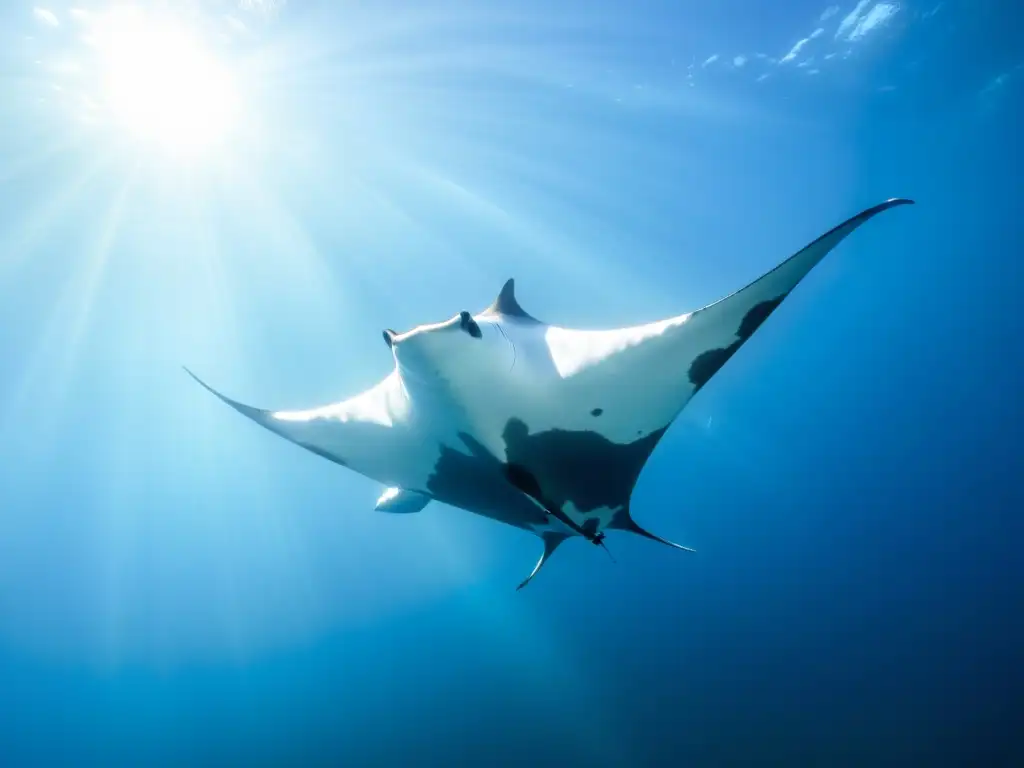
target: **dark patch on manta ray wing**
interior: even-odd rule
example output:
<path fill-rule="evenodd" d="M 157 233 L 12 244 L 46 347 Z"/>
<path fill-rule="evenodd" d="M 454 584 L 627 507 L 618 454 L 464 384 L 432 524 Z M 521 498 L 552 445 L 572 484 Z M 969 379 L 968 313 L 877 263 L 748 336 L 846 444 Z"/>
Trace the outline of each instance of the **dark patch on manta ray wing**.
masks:
<path fill-rule="evenodd" d="M 521 465 L 513 463 L 505 464 L 505 475 L 508 480 L 514 487 L 532 497 L 540 502 L 544 503 L 543 493 L 536 478 L 531 472 Z"/>
<path fill-rule="evenodd" d="M 767 273 L 730 296 L 695 312 L 694 317 L 706 312 L 730 311 L 737 302 L 746 302 L 752 288 L 759 297 L 772 284 L 783 294 L 756 305 L 749 310 L 736 331 L 737 340 L 725 347 L 706 350 L 692 360 L 689 377 L 696 391 L 703 387 L 775 309 L 795 286 L 833 249 L 860 226 L 879 213 L 896 206 L 911 204 L 911 200 L 894 198 L 865 210 L 833 228 L 779 264 Z M 792 273 L 780 283 L 763 282 L 787 267 Z"/>
<path fill-rule="evenodd" d="M 539 484 L 544 501 L 562 510 L 569 501 L 583 514 L 602 507 L 614 509 L 627 505 L 640 472 L 665 430 L 660 429 L 628 444 L 615 443 L 594 431 L 572 431 L 556 429 L 530 434 L 528 426 L 519 419 L 510 419 L 502 433 L 509 463 L 524 468 Z"/>
<path fill-rule="evenodd" d="M 554 518 L 558 520 L 571 529 L 597 543 L 599 542 L 593 538 L 596 534 L 598 521 L 594 519 L 595 526 L 580 526 L 562 509 L 561 505 L 555 503 L 545 496 L 536 477 L 527 468 L 517 464 L 505 464 L 505 476 L 511 485 L 534 500 Z"/>
<path fill-rule="evenodd" d="M 736 332 L 736 340 L 727 347 L 707 350 L 698 355 L 692 362 L 687 375 L 694 386 L 694 392 L 699 391 L 725 364 L 754 333 L 781 303 L 788 293 L 776 298 L 761 302 L 750 309 L 743 318 Z"/>
<path fill-rule="evenodd" d="M 533 531 L 532 526 L 547 524 L 546 513 L 507 480 L 505 465 L 468 434 L 460 433 L 459 437 L 470 451 L 469 455 L 442 444 L 433 472 L 427 482 L 427 488 L 433 497 L 441 502 L 521 528 Z"/>
<path fill-rule="evenodd" d="M 741 341 L 745 341 L 750 338 L 763 323 L 780 304 L 788 294 L 784 294 L 776 298 L 759 303 L 750 309 L 744 317 L 736 334 Z"/>

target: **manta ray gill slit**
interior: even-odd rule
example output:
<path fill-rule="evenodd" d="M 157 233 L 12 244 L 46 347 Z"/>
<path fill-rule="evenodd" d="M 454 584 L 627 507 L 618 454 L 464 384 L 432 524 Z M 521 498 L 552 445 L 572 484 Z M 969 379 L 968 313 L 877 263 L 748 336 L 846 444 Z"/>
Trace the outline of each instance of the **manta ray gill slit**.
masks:
<path fill-rule="evenodd" d="M 495 323 L 495 326 L 511 347 L 512 353 L 512 361 L 509 370 L 510 373 L 514 368 L 517 361 L 517 350 L 515 344 L 505 331 L 500 323 Z"/>

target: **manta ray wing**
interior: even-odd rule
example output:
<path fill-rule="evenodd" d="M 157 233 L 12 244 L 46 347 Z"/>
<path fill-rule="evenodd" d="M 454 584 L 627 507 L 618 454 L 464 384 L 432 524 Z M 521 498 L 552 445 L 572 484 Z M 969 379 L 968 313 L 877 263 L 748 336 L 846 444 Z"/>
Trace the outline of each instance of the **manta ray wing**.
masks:
<path fill-rule="evenodd" d="M 232 408 L 274 433 L 322 457 L 384 483 L 399 485 L 418 475 L 426 476 L 429 465 L 424 464 L 423 468 L 411 467 L 410 463 L 417 455 L 417 442 L 408 423 L 409 405 L 397 373 L 393 373 L 371 388 L 356 396 L 340 402 L 307 410 L 288 410 L 274 411 L 253 407 L 234 400 L 217 391 L 186 368 L 186 372 L 202 386 Z M 421 499 L 423 506 L 429 499 L 428 495 Z"/>
<path fill-rule="evenodd" d="M 837 226 L 741 290 L 702 309 L 655 323 L 607 331 L 575 330 L 544 324 L 524 312 L 512 294 L 511 281 L 484 315 L 494 317 L 505 326 L 529 372 L 509 384 L 505 416 L 490 422 L 499 433 L 492 441 L 503 445 L 508 462 L 531 475 L 549 509 L 553 505 L 569 514 L 589 536 L 606 527 L 629 530 L 664 542 L 638 526 L 630 517 L 629 500 L 642 469 L 662 435 L 691 398 L 727 363 L 811 270 L 847 236 L 878 213 L 912 201 L 895 198 L 868 209 Z M 478 407 L 493 411 L 494 397 Z"/>
<path fill-rule="evenodd" d="M 517 591 L 526 586 L 539 572 L 556 549 L 570 536 L 566 534 L 556 533 L 544 533 L 542 537 L 544 548 L 540 557 L 530 574 L 517 586 Z"/>

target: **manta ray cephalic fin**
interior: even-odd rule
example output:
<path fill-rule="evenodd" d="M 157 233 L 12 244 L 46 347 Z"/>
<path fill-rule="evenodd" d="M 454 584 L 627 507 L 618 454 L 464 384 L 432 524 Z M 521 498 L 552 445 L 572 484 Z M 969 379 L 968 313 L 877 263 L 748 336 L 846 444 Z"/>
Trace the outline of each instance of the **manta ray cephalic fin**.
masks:
<path fill-rule="evenodd" d="M 375 511 L 403 514 L 409 514 L 419 512 L 431 501 L 431 497 L 428 495 L 395 487 L 388 487 L 381 495 L 375 505 Z"/>
<path fill-rule="evenodd" d="M 530 574 L 517 587 L 517 591 L 526 586 L 537 574 L 552 554 L 569 536 L 564 534 L 548 532 L 542 535 L 544 545 L 544 549 L 541 556 Z"/>
<path fill-rule="evenodd" d="M 539 320 L 528 313 L 522 308 L 515 296 L 514 279 L 508 279 L 503 286 L 496 299 L 482 314 L 487 315 L 496 315 L 500 317 L 513 318 L 522 323 L 541 324 Z"/>

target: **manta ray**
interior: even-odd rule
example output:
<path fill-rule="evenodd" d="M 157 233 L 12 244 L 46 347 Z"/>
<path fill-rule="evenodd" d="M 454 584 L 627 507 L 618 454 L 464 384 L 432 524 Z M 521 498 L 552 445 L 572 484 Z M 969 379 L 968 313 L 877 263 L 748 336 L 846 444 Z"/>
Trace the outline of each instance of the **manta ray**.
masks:
<path fill-rule="evenodd" d="M 551 324 L 528 313 L 518 302 L 511 278 L 490 306 L 475 315 L 463 310 L 449 319 L 400 333 L 389 329 L 382 333 L 395 365 L 389 375 L 367 391 L 340 402 L 304 410 L 267 410 L 243 404 L 221 394 L 186 369 L 202 386 L 249 419 L 305 449 L 386 486 L 374 508 L 387 513 L 419 513 L 433 500 L 531 532 L 542 538 L 543 552 L 520 588 L 530 582 L 562 543 L 577 535 L 603 547 L 606 530 L 628 531 L 682 550 L 694 551 L 645 530 L 633 518 L 629 501 L 644 465 L 677 415 L 754 334 L 816 264 L 852 232 L 879 213 L 913 201 L 892 198 L 843 222 L 744 288 L 701 309 L 651 323 L 607 330 L 578 330 Z"/>

